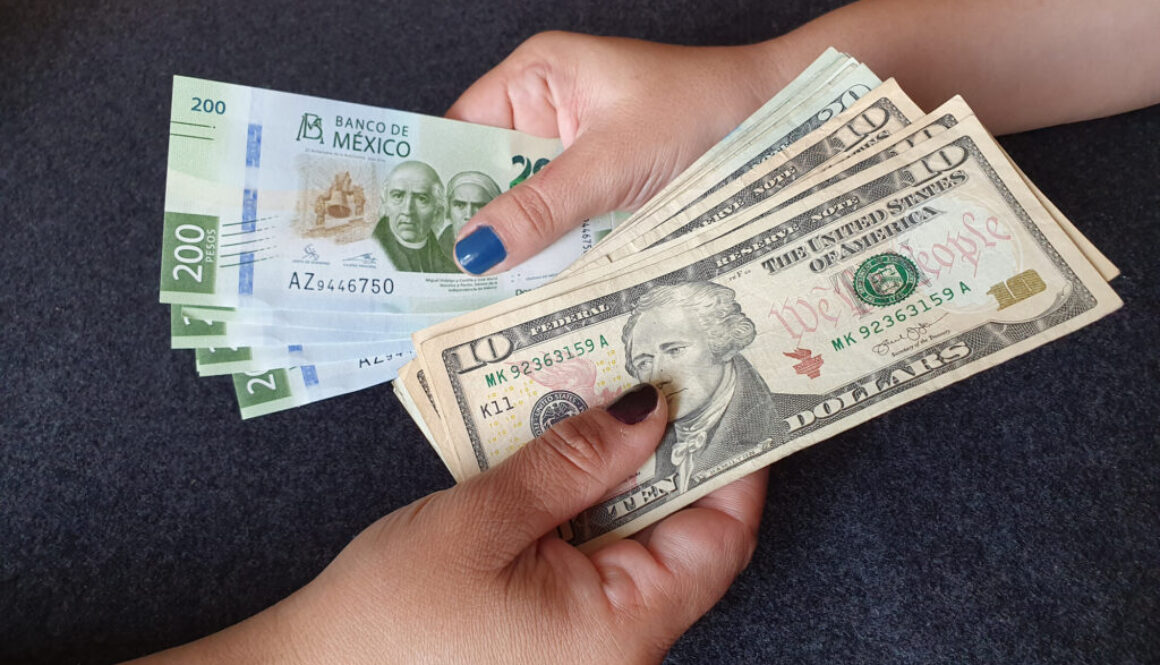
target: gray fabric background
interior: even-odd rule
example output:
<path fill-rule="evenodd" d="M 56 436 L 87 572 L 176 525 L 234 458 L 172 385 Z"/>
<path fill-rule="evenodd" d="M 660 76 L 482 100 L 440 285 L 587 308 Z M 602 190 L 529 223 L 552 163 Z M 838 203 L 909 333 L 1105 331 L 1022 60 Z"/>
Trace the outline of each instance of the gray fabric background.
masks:
<path fill-rule="evenodd" d="M 381 515 L 452 482 L 386 386 L 244 423 L 238 417 L 229 379 L 198 380 L 190 353 L 168 349 L 168 314 L 157 295 L 171 75 L 183 74 L 427 113 L 441 114 L 464 88 L 535 31 L 557 28 L 691 44 L 738 44 L 778 35 L 838 4 L 801 2 L 461 3 L 350 2 L 16 2 L 0 1 L 0 458 L 0 663 L 106 663 L 186 641 L 247 617 L 309 581 L 356 532 Z M 1115 283 L 1125 309 L 1082 331 L 788 458 L 774 466 L 757 556 L 722 602 L 677 643 L 667 662 L 920 663 L 1157 663 L 1160 659 L 1160 511 L 1158 438 L 1160 189 L 1160 107 L 1121 116 L 1008 137 L 1002 143 L 1035 181 L 1125 273 Z"/>

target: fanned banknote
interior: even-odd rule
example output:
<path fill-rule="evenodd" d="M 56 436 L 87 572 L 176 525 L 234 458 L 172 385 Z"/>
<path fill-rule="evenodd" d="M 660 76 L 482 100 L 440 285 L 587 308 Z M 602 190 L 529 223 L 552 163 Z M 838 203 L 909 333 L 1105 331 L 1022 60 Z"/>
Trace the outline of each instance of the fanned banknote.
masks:
<path fill-rule="evenodd" d="M 401 333 L 405 334 L 457 316 L 462 312 L 399 314 L 393 313 L 376 313 L 273 309 L 244 309 L 188 306 L 177 306 L 185 317 L 210 322 L 301 328 L 317 328 L 381 333 L 386 337 L 394 337 Z"/>
<path fill-rule="evenodd" d="M 537 286 L 580 256 L 611 223 L 606 219 L 590 220 L 521 267 L 499 276 L 481 278 L 460 274 L 451 255 L 454 236 L 475 210 L 541 168 L 561 150 L 560 141 L 446 119 L 185 77 L 174 77 L 161 278 L 161 300 L 166 303 L 226 307 L 307 309 L 410 313 L 470 310 Z"/>
<path fill-rule="evenodd" d="M 779 105 L 767 104 L 747 120 L 723 142 L 723 147 L 710 151 L 714 158 L 696 162 L 675 180 L 680 185 L 670 185 L 622 224 L 619 231 L 562 273 L 566 275 L 612 257 L 628 241 L 667 219 L 666 214 L 657 214 L 667 209 L 682 209 L 716 192 L 849 108 L 882 82 L 869 69 L 848 56 L 837 54 L 838 58 L 800 85 L 797 97 Z M 818 59 L 825 60 L 835 53 L 830 49 Z M 797 80 L 805 79 L 812 71 L 808 69 Z"/>
<path fill-rule="evenodd" d="M 730 232 L 708 227 L 660 245 L 661 257 L 642 267 L 631 262 L 593 282 L 576 275 L 536 292 L 467 316 L 465 325 L 439 324 L 440 335 L 417 335 L 418 363 L 428 390 L 416 393 L 414 370 L 401 385 L 444 459 L 455 459 L 457 477 L 487 470 L 562 418 L 608 402 L 637 381 L 651 381 L 665 393 L 673 420 L 654 458 L 611 495 L 561 528 L 570 541 L 588 549 L 635 531 L 748 472 L 909 401 L 1050 341 L 1115 310 L 1121 301 L 974 117 L 965 114 L 924 139 L 786 206 L 765 200 L 729 219 Z"/>
<path fill-rule="evenodd" d="M 479 278 L 460 273 L 452 257 L 455 234 L 481 206 L 539 170 L 562 149 L 558 140 L 429 116 L 184 77 L 174 78 L 161 271 L 161 300 L 174 306 L 172 347 L 201 349 L 198 368 L 212 375 L 234 366 L 255 370 L 283 361 L 286 377 L 267 375 L 265 384 L 283 384 L 266 391 L 279 396 L 254 407 L 250 392 L 238 389 L 242 414 L 260 414 L 367 387 L 394 377 L 395 361 L 337 380 L 333 364 L 343 347 L 354 354 L 341 359 L 358 362 L 372 341 L 398 355 L 410 333 L 435 322 L 530 289 L 550 279 L 607 233 L 617 218 L 615 213 L 592 219 L 519 268 L 499 276 Z M 289 363 L 326 359 L 317 383 Z M 237 384 L 261 390 L 264 383 L 239 375 Z M 179 312 L 181 305 L 193 306 L 190 314 Z M 281 393 L 294 390 L 294 400 Z"/>
<path fill-rule="evenodd" d="M 231 374 L 262 372 L 281 368 L 332 363 L 358 358 L 393 357 L 409 356 L 413 348 L 410 338 L 383 341 L 303 344 L 268 346 L 210 347 L 195 349 L 197 371 L 200 376 L 215 376 Z"/>
<path fill-rule="evenodd" d="M 399 368 L 414 356 L 413 350 L 409 348 L 401 352 L 370 355 L 341 361 L 233 374 L 233 380 L 242 418 L 249 418 L 275 412 L 386 383 L 397 376 Z"/>
<path fill-rule="evenodd" d="M 200 318 L 183 314 L 182 309 L 174 305 L 171 309 L 171 347 L 177 349 L 191 349 L 221 347 L 262 346 L 289 346 L 307 344 L 369 342 L 405 339 L 408 331 L 404 329 L 391 333 L 353 329 L 337 329 L 288 326 L 275 323 L 241 323 Z"/>

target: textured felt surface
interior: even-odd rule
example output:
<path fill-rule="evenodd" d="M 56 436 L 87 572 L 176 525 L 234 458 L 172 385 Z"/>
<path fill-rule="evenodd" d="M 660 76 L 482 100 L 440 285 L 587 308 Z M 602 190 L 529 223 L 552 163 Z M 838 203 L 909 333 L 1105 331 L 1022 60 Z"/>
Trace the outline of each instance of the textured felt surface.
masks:
<path fill-rule="evenodd" d="M 0 313 L 0 663 L 107 663 L 195 638 L 255 613 L 311 579 L 359 529 L 385 513 L 451 482 L 386 386 L 248 422 L 239 420 L 229 379 L 198 380 L 190 353 L 168 349 L 168 313 L 157 297 L 171 76 L 177 73 L 434 114 L 441 113 L 467 85 L 533 32 L 554 27 L 691 44 L 742 43 L 780 34 L 827 9 L 807 2 L 465 3 L 284 2 L 0 2 Z M 668 662 L 921 663 L 1154 663 L 1160 661 L 1160 417 L 1160 291 L 1156 257 L 1160 247 L 1160 107 L 1121 116 L 1009 137 L 1002 142 L 1031 177 L 1123 271 L 1115 285 L 1126 307 L 1095 325 L 802 452 L 775 465 L 757 555 L 724 600 L 675 645 Z"/>

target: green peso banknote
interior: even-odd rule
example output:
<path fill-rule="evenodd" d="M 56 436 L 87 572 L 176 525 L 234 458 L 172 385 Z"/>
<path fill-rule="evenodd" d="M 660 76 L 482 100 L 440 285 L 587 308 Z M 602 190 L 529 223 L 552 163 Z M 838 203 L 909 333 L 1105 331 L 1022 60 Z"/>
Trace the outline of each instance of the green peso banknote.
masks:
<path fill-rule="evenodd" d="M 673 422 L 653 459 L 621 488 L 565 525 L 566 537 L 586 549 L 634 532 L 742 475 L 900 405 L 1055 339 L 1116 309 L 1121 302 L 1036 199 L 980 124 L 970 117 L 937 137 L 766 219 L 700 247 L 685 248 L 664 262 L 429 340 L 420 347 L 449 440 L 465 442 L 457 457 L 468 475 L 490 467 L 561 418 L 609 401 L 634 382 L 651 381 L 667 395 Z"/>
<path fill-rule="evenodd" d="M 184 316 L 205 321 L 221 321 L 238 324 L 283 326 L 386 333 L 391 335 L 408 333 L 463 314 L 461 312 L 413 313 L 409 315 L 387 312 L 344 312 L 309 310 L 243 310 L 227 308 L 201 308 L 189 305 L 174 305 L 180 307 Z"/>
<path fill-rule="evenodd" d="M 458 312 L 402 314 L 304 310 L 267 309 L 242 309 L 187 306 L 178 306 L 185 317 L 210 322 L 221 322 L 252 325 L 297 327 L 302 328 L 318 328 L 381 333 L 390 337 L 405 336 L 416 330 L 434 325 L 463 313 Z"/>
<path fill-rule="evenodd" d="M 581 256 L 615 222 L 612 215 L 590 220 L 523 265 L 504 274 L 480 278 L 460 274 L 451 256 L 454 235 L 478 208 L 543 167 L 561 150 L 560 141 L 446 119 L 178 76 L 174 77 L 161 275 L 161 302 L 197 306 L 395 312 L 467 311 L 535 287 Z"/>
<path fill-rule="evenodd" d="M 183 315 L 179 306 L 172 306 L 171 311 L 171 348 L 180 349 L 256 346 L 283 346 L 324 343 L 377 342 L 406 339 L 406 331 L 395 334 L 367 331 L 296 327 L 274 324 L 259 323 L 255 324 L 205 320 Z"/>
<path fill-rule="evenodd" d="M 413 346 L 410 339 L 366 342 L 311 343 L 271 346 L 204 347 L 195 348 L 196 366 L 199 376 L 215 376 L 227 374 L 260 372 L 280 368 L 329 363 L 379 356 L 393 356 L 413 353 Z"/>
<path fill-rule="evenodd" d="M 400 352 L 371 355 L 342 361 L 234 374 L 233 379 L 240 412 L 243 420 L 293 408 L 389 382 L 397 376 L 399 368 L 414 357 L 413 349 Z"/>

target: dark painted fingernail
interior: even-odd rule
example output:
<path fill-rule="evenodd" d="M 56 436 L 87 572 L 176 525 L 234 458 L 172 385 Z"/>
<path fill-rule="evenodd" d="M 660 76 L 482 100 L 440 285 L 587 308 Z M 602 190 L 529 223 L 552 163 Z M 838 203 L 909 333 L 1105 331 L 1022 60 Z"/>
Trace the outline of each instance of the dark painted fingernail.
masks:
<path fill-rule="evenodd" d="M 658 400 L 658 391 L 654 386 L 648 383 L 639 385 L 624 393 L 615 401 L 606 408 L 607 412 L 622 423 L 632 425 L 639 423 L 657 408 Z"/>
<path fill-rule="evenodd" d="M 499 263 L 506 258 L 506 251 L 499 237 L 490 226 L 480 226 L 470 234 L 456 243 L 455 250 L 456 257 L 462 267 L 469 272 L 476 275 L 482 274 Z"/>

